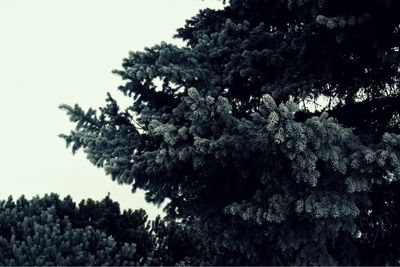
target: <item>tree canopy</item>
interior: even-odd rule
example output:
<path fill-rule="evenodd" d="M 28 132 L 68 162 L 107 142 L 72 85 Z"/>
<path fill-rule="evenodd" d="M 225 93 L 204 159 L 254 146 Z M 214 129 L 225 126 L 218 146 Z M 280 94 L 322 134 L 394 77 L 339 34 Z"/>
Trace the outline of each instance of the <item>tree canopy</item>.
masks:
<path fill-rule="evenodd" d="M 146 200 L 158 204 L 169 198 L 166 208 L 169 219 L 178 220 L 202 240 L 205 262 L 218 265 L 337 264 L 398 264 L 400 245 L 395 237 L 399 230 L 400 122 L 399 62 L 400 58 L 400 1 L 386 0 L 230 0 L 223 10 L 206 9 L 187 21 L 185 26 L 177 31 L 176 37 L 187 42 L 183 47 L 162 43 L 138 52 L 132 52 L 123 60 L 122 69 L 113 71 L 126 82 L 118 89 L 132 99 L 132 105 L 123 111 L 109 93 L 104 107 L 85 111 L 78 106 L 62 105 L 77 128 L 69 134 L 62 136 L 74 151 L 82 148 L 93 165 L 101 167 L 117 182 L 131 184 L 133 189 L 147 190 Z"/>
<path fill-rule="evenodd" d="M 6 200 L 0 201 L 0 265 L 35 265 L 50 266 L 59 265 L 90 266 L 106 265 L 119 266 L 152 265 L 200 264 L 205 256 L 197 260 L 196 256 L 203 252 L 198 249 L 202 242 L 190 235 L 189 229 L 176 222 L 169 222 L 158 217 L 150 223 L 144 210 L 126 210 L 121 213 L 118 203 L 111 200 L 107 195 L 102 201 L 84 200 L 77 204 L 68 196 L 61 200 L 56 193 L 42 197 L 35 197 L 28 201 L 23 195 L 15 201 L 10 197 Z"/>

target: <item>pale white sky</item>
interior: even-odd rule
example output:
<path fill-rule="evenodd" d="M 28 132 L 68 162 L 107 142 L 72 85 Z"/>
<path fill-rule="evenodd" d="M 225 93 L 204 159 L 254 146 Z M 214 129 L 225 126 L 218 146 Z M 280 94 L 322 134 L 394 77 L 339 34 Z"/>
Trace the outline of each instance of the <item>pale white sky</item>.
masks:
<path fill-rule="evenodd" d="M 107 0 L 0 0 L 0 200 L 12 195 L 16 198 L 23 194 L 29 198 L 35 195 L 56 192 L 63 197 L 69 193 L 77 203 L 84 198 L 102 199 L 109 191 L 113 200 L 118 201 L 122 208 L 145 208 L 152 219 L 160 211 L 155 207 L 145 203 L 143 193 L 132 194 L 129 186 L 119 185 L 104 174 L 103 169 L 98 169 L 90 164 L 82 152 L 73 156 L 70 149 L 66 150 L 64 141 L 58 137 L 58 133 L 68 133 L 73 127 L 64 112 L 58 109 L 60 103 L 72 104 L 79 103 L 83 108 L 103 106 L 107 91 L 117 98 L 121 95 L 116 89 L 122 82 L 117 76 L 111 74 L 111 69 L 120 68 L 123 58 L 127 56 L 129 50 L 136 51 L 163 41 L 181 44 L 171 37 L 177 28 L 184 25 L 185 20 L 191 17 L 204 7 L 221 8 L 223 2 L 215 0 Z"/>

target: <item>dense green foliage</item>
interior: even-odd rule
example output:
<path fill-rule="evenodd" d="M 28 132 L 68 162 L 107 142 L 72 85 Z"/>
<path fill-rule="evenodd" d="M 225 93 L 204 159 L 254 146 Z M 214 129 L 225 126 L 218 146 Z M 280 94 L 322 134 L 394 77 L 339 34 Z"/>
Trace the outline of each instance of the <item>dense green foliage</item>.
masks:
<path fill-rule="evenodd" d="M 193 262 L 198 254 L 196 250 L 197 241 L 189 236 L 189 232 L 183 227 L 176 223 L 168 222 L 157 217 L 150 227 L 146 213 L 142 210 L 130 210 L 121 212 L 118 204 L 107 197 L 100 201 L 87 200 L 76 205 L 69 196 L 60 200 L 58 195 L 52 194 L 42 198 L 36 197 L 31 200 L 26 200 L 23 196 L 14 202 L 11 197 L 6 201 L 0 201 L 0 265 L 114 265 L 158 265 L 165 264 L 170 265 Z"/>
<path fill-rule="evenodd" d="M 75 204 L 69 197 L 61 201 L 56 194 L 41 198 L 35 198 L 29 201 L 22 197 L 15 202 L 11 198 L 0 203 L 0 265 L 134 265 L 140 260 L 135 243 L 125 243 L 117 241 L 110 234 L 107 228 L 101 225 L 103 220 L 108 220 L 107 215 L 114 213 L 111 211 L 103 211 L 92 218 L 91 214 L 83 215 L 87 208 L 96 206 L 97 209 L 105 207 L 108 203 L 94 203 L 90 200 L 88 205 L 81 203 L 81 209 L 76 208 Z M 143 219 L 141 213 L 119 215 L 119 209 L 117 219 L 124 221 L 126 215 L 137 220 Z M 140 231 L 141 225 L 123 230 L 128 233 L 131 229 Z"/>
<path fill-rule="evenodd" d="M 183 47 L 161 43 L 142 52 L 131 52 L 123 62 L 123 69 L 114 72 L 127 82 L 119 88 L 126 96 L 134 98 L 134 104 L 122 112 L 113 98 L 108 94 L 107 104 L 99 113 L 92 109 L 85 111 L 78 106 L 62 106 L 77 125 L 75 131 L 63 136 L 75 151 L 82 147 L 92 163 L 103 168 L 115 180 L 147 191 L 147 200 L 154 203 L 170 200 L 166 208 L 169 218 L 178 219 L 198 238 L 202 240 L 203 261 L 212 264 L 345 264 L 399 264 L 400 245 L 395 236 L 399 232 L 400 122 L 399 62 L 400 58 L 400 1 L 380 0 L 231 0 L 223 10 L 203 10 L 178 31 L 177 36 L 188 43 Z"/>

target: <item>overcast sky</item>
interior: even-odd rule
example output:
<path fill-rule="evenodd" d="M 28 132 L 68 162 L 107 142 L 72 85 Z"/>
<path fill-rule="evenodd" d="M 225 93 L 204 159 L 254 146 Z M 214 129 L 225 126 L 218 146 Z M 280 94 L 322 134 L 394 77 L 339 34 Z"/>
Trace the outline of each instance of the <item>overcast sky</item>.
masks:
<path fill-rule="evenodd" d="M 64 112 L 57 108 L 62 103 L 72 104 L 79 103 L 83 108 L 103 106 L 107 90 L 118 99 L 120 95 L 116 89 L 122 82 L 118 77 L 111 74 L 111 70 L 120 68 L 122 60 L 130 50 L 136 51 L 163 41 L 181 44 L 178 40 L 173 40 L 172 36 L 177 28 L 184 25 L 185 20 L 195 15 L 199 9 L 207 7 L 216 8 L 223 7 L 220 0 L 120 0 L 116 1 L 90 0 L 0 0 L 0 174 L 0 200 L 12 195 L 16 198 L 23 194 L 27 197 L 55 192 L 63 197 L 70 194 L 76 202 L 84 198 L 102 199 L 109 191 L 112 199 L 118 201 L 122 208 L 145 208 L 152 219 L 159 211 L 155 207 L 145 203 L 143 192 L 132 194 L 129 186 L 119 185 L 104 174 L 104 171 L 91 165 L 82 152 L 73 156 L 70 150 L 65 148 L 65 142 L 57 136 L 61 133 L 68 133 L 73 127 Z"/>

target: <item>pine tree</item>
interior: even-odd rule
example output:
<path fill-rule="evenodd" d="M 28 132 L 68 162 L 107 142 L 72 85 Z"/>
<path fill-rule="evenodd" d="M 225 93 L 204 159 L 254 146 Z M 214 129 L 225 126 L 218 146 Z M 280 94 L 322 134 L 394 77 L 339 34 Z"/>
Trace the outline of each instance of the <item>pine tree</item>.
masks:
<path fill-rule="evenodd" d="M 166 210 L 170 219 L 177 219 L 206 244 L 210 264 L 294 264 L 298 265 L 311 264 L 399 264 L 400 245 L 394 236 L 399 230 L 400 132 L 399 78 L 400 44 L 400 2 L 389 0 L 231 0 L 223 10 L 203 10 L 178 31 L 176 37 L 186 41 L 184 48 L 162 43 L 140 52 L 131 52 L 123 62 L 122 70 L 113 71 L 127 82 L 118 89 L 135 102 L 123 111 L 109 93 L 106 106 L 97 111 L 93 109 L 85 111 L 78 106 L 61 105 L 76 124 L 76 130 L 63 136 L 74 152 L 82 147 L 92 164 L 104 169 L 115 181 L 132 185 L 133 190 L 145 189 L 147 201 L 159 204 L 169 198 Z"/>
<path fill-rule="evenodd" d="M 137 248 L 140 243 L 124 242 L 117 240 L 106 231 L 102 231 L 101 226 L 98 230 L 89 222 L 77 228 L 68 216 L 79 212 L 69 197 L 61 201 L 57 195 L 53 194 L 40 198 L 36 197 L 29 201 L 22 196 L 15 202 L 10 198 L 0 203 L 0 265 L 36 265 L 43 266 L 66 265 L 70 266 L 85 265 L 136 265 L 141 263 L 139 252 Z M 129 232 L 132 228 L 127 228 L 123 230 Z M 133 228 L 137 230 L 141 228 Z"/>
<path fill-rule="evenodd" d="M 90 199 L 81 201 L 78 205 L 68 196 L 61 200 L 56 193 L 28 200 L 23 196 L 15 201 L 11 197 L 6 201 L 0 201 L 0 265 L 41 265 L 45 266 L 64 265 L 69 266 L 83 265 L 87 266 L 100 265 L 126 266 L 139 265 L 169 265 L 200 264 L 205 257 L 202 248 L 202 241 L 191 236 L 188 228 L 175 222 L 166 220 L 159 217 L 154 221 L 150 223 L 144 210 L 126 210 L 121 213 L 118 203 L 111 200 L 109 196 L 100 201 L 94 201 Z"/>

